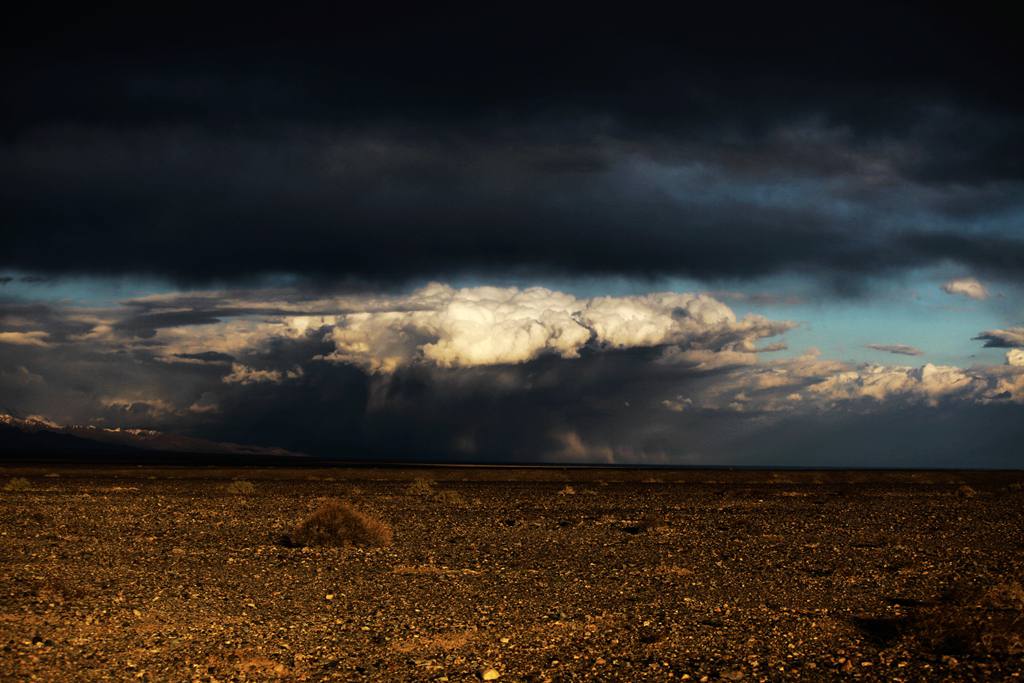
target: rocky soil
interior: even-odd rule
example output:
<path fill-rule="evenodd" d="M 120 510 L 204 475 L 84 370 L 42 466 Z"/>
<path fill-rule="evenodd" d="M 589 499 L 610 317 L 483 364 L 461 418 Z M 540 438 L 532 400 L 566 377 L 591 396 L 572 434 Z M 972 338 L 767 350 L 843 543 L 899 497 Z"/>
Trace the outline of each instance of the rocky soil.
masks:
<path fill-rule="evenodd" d="M 863 679 L 867 680 L 1004 679 L 1024 672 L 1024 474 L 452 469 L 347 469 L 289 470 L 6 468 L 0 470 L 0 680 L 392 680 L 455 681 Z M 279 539 L 325 496 L 344 500 L 392 525 L 395 540 L 388 547 L 286 547 Z"/>

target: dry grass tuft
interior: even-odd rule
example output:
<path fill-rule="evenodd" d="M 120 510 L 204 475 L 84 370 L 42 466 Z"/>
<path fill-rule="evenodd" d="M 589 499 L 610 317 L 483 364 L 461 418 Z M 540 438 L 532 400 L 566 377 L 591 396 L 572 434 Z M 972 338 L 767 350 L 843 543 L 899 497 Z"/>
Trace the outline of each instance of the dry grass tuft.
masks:
<path fill-rule="evenodd" d="M 14 477 L 4 486 L 4 490 L 12 492 L 17 491 L 25 491 L 31 489 L 31 484 L 26 478 L 20 477 Z"/>
<path fill-rule="evenodd" d="M 431 480 L 422 477 L 416 479 L 409 484 L 405 492 L 410 495 L 421 495 L 428 496 L 434 494 L 434 486 Z"/>
<path fill-rule="evenodd" d="M 434 495 L 434 499 L 439 502 L 450 505 L 461 506 L 468 505 L 467 501 L 463 495 L 457 491 L 449 489 L 438 490 Z"/>
<path fill-rule="evenodd" d="M 972 498 L 978 495 L 977 490 L 966 484 L 962 484 L 957 490 L 957 495 L 962 498 Z"/>
<path fill-rule="evenodd" d="M 225 487 L 226 493 L 233 495 L 251 495 L 255 493 L 256 489 L 254 485 L 249 481 L 240 479 L 233 481 Z"/>
<path fill-rule="evenodd" d="M 285 545 L 292 547 L 311 546 L 344 546 L 348 545 L 369 546 L 387 546 L 393 541 L 393 531 L 387 523 L 344 502 L 329 500 L 321 505 L 282 539 Z"/>

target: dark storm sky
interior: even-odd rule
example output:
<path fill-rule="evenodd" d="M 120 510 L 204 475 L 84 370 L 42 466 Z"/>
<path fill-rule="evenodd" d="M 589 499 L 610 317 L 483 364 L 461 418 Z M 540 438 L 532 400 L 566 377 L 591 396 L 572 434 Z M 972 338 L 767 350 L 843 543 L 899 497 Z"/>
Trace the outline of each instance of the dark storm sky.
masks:
<path fill-rule="evenodd" d="M 827 464 L 875 464 L 892 452 L 908 463 L 1013 464 L 1024 393 L 1016 350 L 1024 345 L 1024 95 L 1020 86 L 1022 47 L 1008 9 L 999 5 L 732 5 L 664 14 L 638 4 L 611 10 L 522 6 L 450 12 L 285 3 L 267 12 L 248 5 L 154 7 L 138 3 L 100 9 L 19 8 L 9 13 L 0 43 L 5 102 L 0 111 L 0 283 L 0 381 L 8 411 L 107 425 L 138 425 L 340 455 L 598 459 L 619 461 L 818 462 L 806 440 L 834 442 Z M 638 298 L 660 290 L 705 292 L 714 302 Z M 848 436 L 862 427 L 888 435 L 881 451 Z M 455 288 L 421 294 L 430 279 Z M 513 286 L 516 292 L 472 289 L 486 285 Z M 973 356 L 986 346 L 1008 354 Z"/>
<path fill-rule="evenodd" d="M 268 13 L 222 8 L 155 11 L 144 5 L 21 16 L 7 23 L 4 52 L 2 200 L 6 209 L 4 266 L 50 272 L 153 273 L 188 279 L 299 271 L 315 277 L 389 279 L 522 269 L 553 273 L 729 275 L 747 276 L 796 269 L 855 276 L 951 259 L 1007 277 L 1021 276 L 1024 249 L 1015 225 L 982 227 L 1000 212 L 1016 208 L 1024 167 L 1020 42 L 1005 11 L 981 5 L 968 14 L 902 4 L 875 10 L 859 6 L 733 7 L 663 16 L 653 12 L 554 11 L 511 6 L 505 11 L 442 14 L 390 11 L 374 15 L 288 3 Z M 778 178 L 822 182 L 841 177 L 854 181 L 813 200 L 758 208 L 758 184 Z M 700 167 L 680 198 L 644 176 L 678 165 Z M 700 182 L 729 182 L 730 196 L 702 198 Z M 794 183 L 794 194 L 820 192 Z"/>

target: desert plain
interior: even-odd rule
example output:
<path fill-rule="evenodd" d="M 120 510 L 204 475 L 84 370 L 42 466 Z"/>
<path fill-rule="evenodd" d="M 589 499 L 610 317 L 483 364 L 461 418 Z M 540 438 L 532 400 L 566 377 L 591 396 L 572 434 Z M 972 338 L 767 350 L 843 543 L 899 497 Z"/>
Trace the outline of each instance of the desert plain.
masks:
<path fill-rule="evenodd" d="M 0 468 L 0 679 L 14 681 L 260 681 L 277 680 L 498 681 L 965 680 L 1013 679 L 1024 673 L 1024 473 L 924 471 L 801 471 L 415 467 L 254 468 L 17 466 Z M 384 545 L 306 545 L 290 542 L 290 531 L 326 500 L 344 501 L 392 530 Z"/>

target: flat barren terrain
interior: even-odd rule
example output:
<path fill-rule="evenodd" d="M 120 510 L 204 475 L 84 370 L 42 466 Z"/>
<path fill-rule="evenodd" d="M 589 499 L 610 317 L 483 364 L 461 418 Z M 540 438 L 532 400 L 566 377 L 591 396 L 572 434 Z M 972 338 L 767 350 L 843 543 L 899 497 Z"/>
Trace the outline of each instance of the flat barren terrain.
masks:
<path fill-rule="evenodd" d="M 230 469 L 6 467 L 0 478 L 0 680 L 383 680 L 466 681 L 863 679 L 881 680 L 1004 679 L 1024 673 L 1024 477 L 1021 473 L 665 471 L 457 468 Z M 368 538 L 387 545 L 324 546 L 295 530 L 326 499 L 338 499 L 382 523 Z"/>

